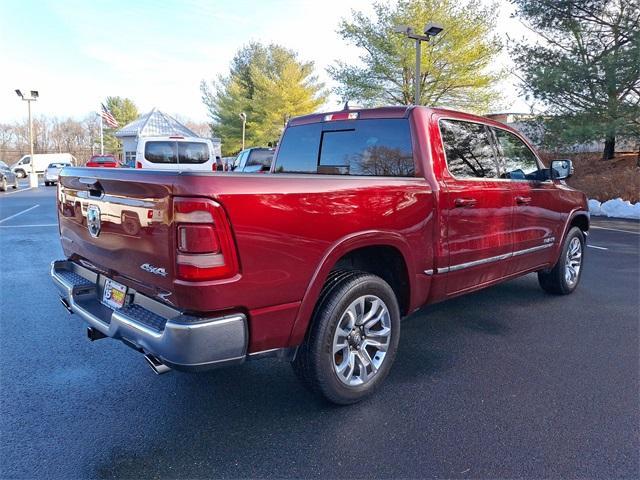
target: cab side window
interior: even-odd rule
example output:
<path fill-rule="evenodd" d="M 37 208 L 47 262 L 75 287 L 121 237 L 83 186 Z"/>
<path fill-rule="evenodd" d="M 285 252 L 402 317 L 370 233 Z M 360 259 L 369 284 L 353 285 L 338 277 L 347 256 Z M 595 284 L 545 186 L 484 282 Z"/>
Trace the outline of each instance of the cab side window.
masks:
<path fill-rule="evenodd" d="M 536 157 L 526 144 L 515 135 L 499 128 L 492 128 L 504 163 L 504 173 L 503 177 L 515 180 L 536 180 L 541 179 L 539 173 L 539 166 Z"/>
<path fill-rule="evenodd" d="M 499 178 L 501 170 L 497 156 L 487 127 L 481 124 L 455 120 L 440 120 L 440 129 L 449 172 L 455 177 L 460 179 L 469 178 Z"/>

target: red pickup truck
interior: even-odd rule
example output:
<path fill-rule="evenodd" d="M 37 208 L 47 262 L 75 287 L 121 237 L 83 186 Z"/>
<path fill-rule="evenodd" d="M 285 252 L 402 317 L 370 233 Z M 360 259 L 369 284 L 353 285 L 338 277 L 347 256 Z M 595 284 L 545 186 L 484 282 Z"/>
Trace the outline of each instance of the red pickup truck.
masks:
<path fill-rule="evenodd" d="M 452 111 L 422 107 L 389 107 L 316 114 L 290 120 L 283 134 L 269 175 L 114 169 L 65 168 L 59 177 L 58 208 L 61 241 L 67 259 L 52 263 L 51 273 L 65 307 L 89 323 L 89 339 L 112 337 L 143 353 L 156 374 L 172 369 L 200 370 L 274 355 L 292 362 L 295 373 L 310 388 L 336 403 L 354 403 L 372 392 L 387 376 L 397 351 L 401 319 L 423 306 L 536 271 L 542 288 L 553 294 L 570 294 L 579 283 L 589 219 L 585 195 L 567 186 L 563 180 L 573 172 L 570 160 L 558 160 L 546 169 L 529 143 L 515 130 L 485 118 Z"/>

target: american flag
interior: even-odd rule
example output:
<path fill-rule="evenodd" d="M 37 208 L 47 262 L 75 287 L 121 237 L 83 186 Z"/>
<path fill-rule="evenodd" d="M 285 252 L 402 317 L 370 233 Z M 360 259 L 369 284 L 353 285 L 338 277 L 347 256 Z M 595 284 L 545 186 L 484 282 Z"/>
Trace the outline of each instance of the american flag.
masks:
<path fill-rule="evenodd" d="M 104 104 L 100 104 L 102 108 L 100 114 L 102 118 L 107 125 L 107 126 L 112 128 L 116 128 L 118 127 L 118 123 L 114 116 Z"/>

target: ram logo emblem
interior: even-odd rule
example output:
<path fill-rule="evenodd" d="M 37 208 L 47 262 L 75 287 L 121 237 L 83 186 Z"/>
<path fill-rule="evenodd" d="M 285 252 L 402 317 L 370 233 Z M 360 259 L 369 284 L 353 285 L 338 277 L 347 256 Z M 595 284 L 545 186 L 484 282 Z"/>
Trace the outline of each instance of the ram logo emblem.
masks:
<path fill-rule="evenodd" d="M 95 205 L 89 205 L 87 209 L 87 227 L 90 234 L 94 238 L 99 236 L 101 228 L 101 224 L 100 211 L 99 207 Z"/>

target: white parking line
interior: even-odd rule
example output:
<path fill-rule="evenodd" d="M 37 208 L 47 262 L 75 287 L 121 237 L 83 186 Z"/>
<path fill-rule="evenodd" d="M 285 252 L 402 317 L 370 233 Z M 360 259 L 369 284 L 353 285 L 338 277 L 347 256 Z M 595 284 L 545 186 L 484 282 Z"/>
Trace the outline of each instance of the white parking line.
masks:
<path fill-rule="evenodd" d="M 14 191 L 10 192 L 5 192 L 3 196 L 8 195 L 10 195 L 23 192 L 32 189 L 32 187 L 28 187 L 23 189 L 18 189 Z"/>
<path fill-rule="evenodd" d="M 36 205 L 10 216 L 0 220 L 0 223 L 3 223 L 18 216 L 28 212 L 40 206 L 37 203 Z"/>
<path fill-rule="evenodd" d="M 593 225 L 589 228 L 596 229 L 606 230 L 613 231 L 627 233 L 638 235 L 640 235 L 640 232 L 625 230 L 610 228 L 594 226 Z"/>
<path fill-rule="evenodd" d="M 608 248 L 594 245 L 587 245 L 587 247 L 601 250 L 608 250 Z"/>
<path fill-rule="evenodd" d="M 53 223 L 51 224 L 44 224 L 24 225 L 0 225 L 0 228 L 21 228 L 40 227 L 49 227 L 58 226 L 58 224 L 57 223 Z"/>

